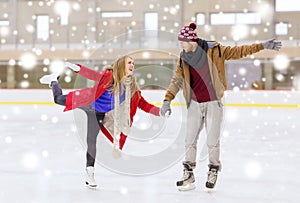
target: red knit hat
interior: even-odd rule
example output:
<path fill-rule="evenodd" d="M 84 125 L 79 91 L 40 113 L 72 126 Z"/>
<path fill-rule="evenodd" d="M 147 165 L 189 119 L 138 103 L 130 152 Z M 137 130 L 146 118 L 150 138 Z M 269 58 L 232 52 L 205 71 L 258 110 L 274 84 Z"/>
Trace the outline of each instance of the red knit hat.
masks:
<path fill-rule="evenodd" d="M 198 37 L 196 31 L 195 31 L 197 26 L 196 24 L 192 22 L 191 24 L 190 22 L 190 24 L 183 27 L 178 34 L 178 40 L 180 41 L 184 41 L 188 42 L 192 41 L 196 42 L 198 41 Z"/>

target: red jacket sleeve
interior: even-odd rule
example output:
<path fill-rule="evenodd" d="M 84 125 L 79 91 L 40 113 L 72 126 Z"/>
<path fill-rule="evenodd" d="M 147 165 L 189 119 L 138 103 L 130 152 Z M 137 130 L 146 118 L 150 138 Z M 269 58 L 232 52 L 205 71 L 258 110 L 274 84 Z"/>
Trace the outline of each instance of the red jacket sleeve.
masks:
<path fill-rule="evenodd" d="M 138 108 L 139 108 L 144 111 L 148 113 L 150 113 L 157 116 L 160 116 L 160 108 L 153 105 L 149 103 L 141 96 L 140 97 L 138 104 Z"/>
<path fill-rule="evenodd" d="M 127 136 L 122 133 L 120 135 L 119 145 L 119 149 L 122 150 L 126 141 L 127 137 Z M 113 143 L 113 138 L 104 126 L 102 125 L 100 129 L 101 129 L 101 130 L 105 136 L 106 137 L 107 137 L 110 142 Z"/>
<path fill-rule="evenodd" d="M 77 74 L 81 75 L 81 76 L 91 80 L 97 81 L 101 80 L 100 79 L 103 75 L 104 71 L 99 71 L 93 70 L 80 64 L 75 64 L 79 66 L 80 66 L 80 71 L 76 72 Z"/>

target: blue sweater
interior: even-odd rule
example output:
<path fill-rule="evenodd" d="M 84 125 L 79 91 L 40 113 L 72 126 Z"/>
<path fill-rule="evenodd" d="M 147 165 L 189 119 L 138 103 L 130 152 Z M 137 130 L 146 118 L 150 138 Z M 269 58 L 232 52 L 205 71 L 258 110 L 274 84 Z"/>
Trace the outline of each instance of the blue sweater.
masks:
<path fill-rule="evenodd" d="M 113 108 L 114 110 L 114 96 L 111 92 L 110 94 L 110 88 L 106 90 L 92 105 L 96 111 L 97 110 L 99 112 L 103 112 L 103 113 L 111 111 Z M 120 103 L 122 103 L 125 99 L 125 90 L 124 92 L 121 96 L 120 94 Z"/>

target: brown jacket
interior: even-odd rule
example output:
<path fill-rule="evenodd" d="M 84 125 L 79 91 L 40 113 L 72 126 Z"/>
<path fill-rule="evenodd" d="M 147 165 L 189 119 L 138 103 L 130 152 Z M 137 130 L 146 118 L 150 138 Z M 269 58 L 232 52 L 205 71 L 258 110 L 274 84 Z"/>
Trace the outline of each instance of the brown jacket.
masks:
<path fill-rule="evenodd" d="M 263 50 L 262 44 L 255 44 L 239 46 L 229 47 L 231 46 L 224 46 L 217 42 L 208 42 L 210 43 L 214 43 L 212 48 L 208 48 L 207 52 L 207 56 L 209 65 L 210 73 L 217 97 L 219 100 L 222 98 L 227 87 L 225 71 L 225 67 L 224 64 L 226 60 L 233 60 L 240 59 L 247 56 Z M 165 95 L 165 100 L 169 101 L 173 100 L 180 89 L 183 89 L 183 94 L 186 101 L 187 107 L 188 107 L 190 103 L 191 98 L 190 75 L 189 66 L 183 60 L 179 58 L 175 75 L 172 78 L 168 89 Z"/>

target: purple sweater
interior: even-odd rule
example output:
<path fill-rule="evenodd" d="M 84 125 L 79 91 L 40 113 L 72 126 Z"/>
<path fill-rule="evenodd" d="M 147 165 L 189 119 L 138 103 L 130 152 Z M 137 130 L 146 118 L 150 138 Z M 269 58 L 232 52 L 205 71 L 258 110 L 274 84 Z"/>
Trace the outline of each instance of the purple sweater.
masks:
<path fill-rule="evenodd" d="M 191 98 L 195 101 L 199 102 L 199 103 L 217 100 L 215 90 L 213 86 L 212 81 L 209 70 L 208 63 L 206 62 L 202 67 L 196 68 L 190 66 L 189 69 L 190 69 L 191 85 L 192 91 Z"/>

